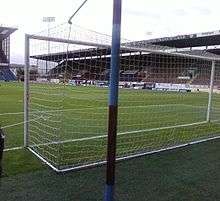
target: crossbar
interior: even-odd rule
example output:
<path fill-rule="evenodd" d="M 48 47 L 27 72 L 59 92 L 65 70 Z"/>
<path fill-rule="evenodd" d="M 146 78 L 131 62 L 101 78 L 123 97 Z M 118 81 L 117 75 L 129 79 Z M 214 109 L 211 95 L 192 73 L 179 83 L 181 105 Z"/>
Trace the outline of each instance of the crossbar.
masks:
<path fill-rule="evenodd" d="M 129 44 L 123 43 L 125 44 L 121 44 L 121 49 L 124 50 L 140 52 L 145 52 L 165 55 L 176 56 L 191 58 L 204 60 L 209 61 L 220 61 L 220 58 L 218 57 L 214 57 L 204 56 L 185 54 L 187 53 L 176 52 L 176 49 L 160 50 L 142 47 L 139 48 L 135 47 L 129 46 Z M 27 34 L 26 36 L 30 39 L 32 39 L 46 41 L 61 43 L 70 44 L 81 45 L 93 47 L 107 48 L 111 48 L 111 45 L 109 44 L 103 44 L 91 42 L 77 40 L 73 40 L 61 38 L 56 38 L 52 37 L 35 35 L 31 35 Z"/>

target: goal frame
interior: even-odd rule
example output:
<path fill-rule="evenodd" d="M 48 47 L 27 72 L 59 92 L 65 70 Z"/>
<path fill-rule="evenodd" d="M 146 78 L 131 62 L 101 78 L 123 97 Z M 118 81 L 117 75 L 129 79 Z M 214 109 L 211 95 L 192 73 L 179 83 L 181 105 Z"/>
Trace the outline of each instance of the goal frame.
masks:
<path fill-rule="evenodd" d="M 30 92 L 29 84 L 30 72 L 30 40 L 37 40 L 54 42 L 61 43 L 78 45 L 82 45 L 94 47 L 100 47 L 107 48 L 105 47 L 111 48 L 111 45 L 107 44 L 100 44 L 96 43 L 77 40 L 73 40 L 60 38 L 49 37 L 45 36 L 25 34 L 25 58 L 24 81 L 24 147 L 31 151 L 35 155 L 41 160 L 57 172 L 64 172 L 72 170 L 77 170 L 95 166 L 106 164 L 105 160 L 100 162 L 92 163 L 87 165 L 83 165 L 75 167 L 63 169 L 59 169 L 55 167 L 49 162 L 33 150 L 29 144 L 29 121 L 30 123 L 29 114 Z M 171 55 L 169 54 L 190 58 L 196 58 L 212 62 L 212 65 L 210 79 L 209 93 L 207 107 L 206 120 L 204 122 L 210 122 L 210 115 L 212 103 L 212 100 L 214 85 L 215 67 L 216 61 L 220 61 L 220 58 L 214 58 L 205 56 L 191 55 L 182 53 L 174 52 L 170 53 L 170 52 L 153 49 L 147 48 L 140 48 L 136 49 L 135 47 L 127 47 L 122 44 L 121 48 L 129 48 L 129 50 L 137 50 L 145 52 L 150 52 L 157 53 L 165 55 Z M 125 160 L 151 154 L 183 147 L 190 145 L 195 144 L 220 138 L 220 136 L 216 136 L 218 137 L 214 137 L 183 144 L 149 152 L 149 151 L 137 154 L 132 154 L 126 157 L 122 157 L 115 159 L 118 161 Z"/>

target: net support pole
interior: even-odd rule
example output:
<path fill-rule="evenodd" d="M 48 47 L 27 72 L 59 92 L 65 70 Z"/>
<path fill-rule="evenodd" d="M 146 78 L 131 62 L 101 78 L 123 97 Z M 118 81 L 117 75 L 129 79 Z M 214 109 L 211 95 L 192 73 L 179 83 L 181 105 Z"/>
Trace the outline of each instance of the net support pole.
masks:
<path fill-rule="evenodd" d="M 29 124 L 29 74 L 30 60 L 29 62 L 30 54 L 29 45 L 30 39 L 28 35 L 25 35 L 25 60 L 24 77 L 24 147 L 28 147 Z"/>
<path fill-rule="evenodd" d="M 210 115 L 212 104 L 213 89 L 214 85 L 215 68 L 215 61 L 212 61 L 211 75 L 210 80 L 209 95 L 208 103 L 207 114 L 206 121 L 209 122 L 210 122 Z"/>
<path fill-rule="evenodd" d="M 117 125 L 118 102 L 118 86 L 119 80 L 120 58 L 120 53 L 121 31 L 121 16 L 122 4 L 122 0 L 114 0 L 113 7 L 113 20 L 112 37 L 111 60 L 111 72 L 110 76 L 109 95 L 109 106 L 108 129 L 108 134 L 107 157 L 106 180 L 106 184 L 104 200 L 107 201 L 113 201 L 114 199 L 115 172 L 116 150 Z"/>

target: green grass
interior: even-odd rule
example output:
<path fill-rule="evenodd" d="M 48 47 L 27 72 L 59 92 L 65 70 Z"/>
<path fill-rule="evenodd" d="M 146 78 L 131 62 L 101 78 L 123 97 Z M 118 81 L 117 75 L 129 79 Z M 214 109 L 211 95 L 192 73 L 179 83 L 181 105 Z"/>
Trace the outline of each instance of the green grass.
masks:
<path fill-rule="evenodd" d="M 31 140 L 36 144 L 41 144 L 41 146 L 35 147 L 35 150 L 56 166 L 73 166 L 81 165 L 104 160 L 106 155 L 106 143 L 107 123 L 108 109 L 107 105 L 108 89 L 104 88 L 86 87 L 76 87 L 52 85 L 46 85 L 32 84 L 31 89 L 32 94 L 31 111 L 34 113 L 31 118 L 37 118 L 42 115 L 44 117 L 36 122 L 31 122 L 30 128 L 31 132 Z M 159 128 L 176 126 L 200 122 L 204 122 L 206 118 L 208 97 L 208 93 L 189 93 L 161 92 L 121 89 L 119 95 L 119 114 L 118 129 L 117 152 L 118 157 L 121 157 L 142 152 L 152 151 L 178 145 L 205 138 L 217 136 L 220 129 L 220 125 L 215 123 L 211 123 L 166 129 L 156 130 Z M 213 104 L 212 118 L 218 119 L 218 95 Z M 60 141 L 64 142 L 58 145 L 48 145 L 49 142 Z M 70 140 L 80 140 L 73 142 Z M 98 138 L 94 139 L 95 135 Z"/>
<path fill-rule="evenodd" d="M 58 85 L 38 84 L 31 84 L 30 91 L 31 91 L 30 114 L 30 133 L 30 145 L 39 145 L 32 148 L 44 157 L 55 166 L 76 166 L 104 160 L 106 155 L 106 142 L 108 107 L 107 108 L 108 89 L 104 88 L 88 87 L 75 87 Z M 187 124 L 202 122 L 206 120 L 208 97 L 208 93 L 191 93 L 161 92 L 141 90 L 135 90 L 121 89 L 119 95 L 119 118 L 118 125 L 117 156 L 121 157 L 133 154 L 152 151 L 217 136 L 219 135 L 220 125 L 218 122 L 214 122 L 187 126 L 180 126 Z M 2 83 L 0 90 L 2 96 L 0 114 L 7 113 L 20 113 L 15 115 L 8 114 L 0 116 L 1 125 L 9 125 L 23 121 L 22 106 L 23 89 L 21 84 L 13 83 Z M 6 148 L 9 148 L 23 145 L 23 125 L 18 126 L 6 129 Z M 211 116 L 212 120 L 219 120 L 220 114 L 220 103 L 219 101 L 220 95 L 215 94 L 213 99 Z M 62 141 L 58 144 L 52 143 Z"/>
<path fill-rule="evenodd" d="M 220 200 L 220 194 L 219 190 L 220 182 L 220 173 L 219 169 L 220 165 L 220 141 L 216 140 L 174 150 L 121 162 L 116 165 L 116 200 L 119 201 L 216 201 Z M 15 168 L 11 167 L 16 174 L 9 177 L 2 178 L 0 184 L 0 200 L 9 201 L 36 201 L 40 200 L 51 201 L 68 201 L 72 200 L 81 201 L 99 201 L 103 200 L 104 187 L 105 183 L 105 166 L 79 171 L 71 172 L 64 174 L 57 174 L 36 163 L 33 157 L 27 153 L 18 151 L 15 155 L 22 155 L 19 157 L 27 159 L 17 161 Z M 12 151 L 7 156 L 7 163 L 15 164 Z M 20 171 L 23 166 L 23 173 L 17 174 L 16 168 L 20 165 Z M 33 167 L 32 172 L 28 167 L 28 163 Z"/>
<path fill-rule="evenodd" d="M 6 177 L 10 177 L 14 175 L 21 174 L 25 173 L 32 172 L 39 170 L 45 169 L 45 167 L 39 161 L 36 157 L 34 157 L 32 153 L 27 150 L 23 149 L 22 149 L 20 150 L 19 150 L 7 152 L 4 153 L 4 158 L 3 163 L 4 171 L 3 176 Z"/>
<path fill-rule="evenodd" d="M 16 113 L 23 112 L 23 84 L 13 83 L 0 83 L 0 114 L 11 113 Z M 7 134 L 6 139 L 6 147 L 8 148 L 12 147 L 21 146 L 23 143 L 23 136 L 22 138 L 23 132 L 23 124 L 18 126 L 7 129 L 6 130 Z M 22 114 L 10 115 L 11 114 L 7 115 L 0 116 L 0 124 L 1 126 L 5 126 L 17 123 L 23 121 L 23 114 L 21 113 Z"/>
<path fill-rule="evenodd" d="M 220 200 L 219 188 L 220 174 L 219 170 L 220 164 L 219 139 L 209 142 L 138 158 L 118 163 L 116 169 L 116 201 L 134 200 L 141 201 L 149 200 L 156 201 L 210 201 Z M 163 148 L 219 135 L 220 127 L 218 122 L 192 126 L 150 131 L 146 131 L 135 133 L 133 131 L 204 121 L 206 116 L 206 112 L 208 93 L 181 93 L 153 92 L 134 90 L 120 90 L 119 133 L 132 132 L 129 134 L 119 135 L 117 150 L 119 156 Z M 9 201 L 15 200 L 19 201 L 40 200 L 54 201 L 67 200 L 102 200 L 105 180 L 105 166 L 63 174 L 57 174 L 51 171 L 47 166 L 42 164 L 34 155 L 26 149 L 4 152 L 3 166 L 4 170 L 4 176 L 0 181 L 0 200 Z M 72 87 L 65 87 L 64 93 L 59 88 L 54 91 L 63 94 L 62 102 L 58 102 L 61 98 L 53 97 L 53 103 L 47 103 L 42 100 L 51 97 L 52 86 L 34 85 L 42 94 L 32 94 L 32 98 L 31 111 L 39 108 L 32 103 L 38 103 L 49 106 L 56 106 L 63 111 L 42 112 L 42 108 L 36 115 L 44 117 L 38 122 L 45 123 L 43 118 L 47 119 L 50 114 L 57 114 L 48 120 L 61 120 L 63 121 L 46 123 L 61 130 L 60 140 L 76 139 L 106 134 L 107 127 L 107 90 L 98 88 Z M 61 162 L 66 165 L 74 163 L 74 165 L 105 159 L 106 138 L 93 140 L 61 143 L 61 146 L 52 145 L 48 146 L 42 145 L 36 150 L 41 153 L 41 148 L 45 151 L 49 151 L 55 155 L 62 152 Z M 23 112 L 23 85 L 16 83 L 3 83 L 0 87 L 0 114 L 7 113 Z M 23 145 L 23 126 L 17 126 L 6 130 L 6 149 Z M 1 126 L 9 125 L 23 121 L 23 114 L 9 115 L 0 115 Z M 218 120 L 220 116 L 218 109 L 220 105 L 219 95 L 215 94 L 213 101 L 212 119 Z M 56 141 L 57 134 L 53 132 L 54 136 L 40 134 L 51 141 Z M 52 131 L 39 126 L 43 131 Z M 44 152 L 49 159 L 55 160 Z M 38 124 L 32 122 L 32 127 Z M 36 118 L 32 114 L 30 118 Z"/>

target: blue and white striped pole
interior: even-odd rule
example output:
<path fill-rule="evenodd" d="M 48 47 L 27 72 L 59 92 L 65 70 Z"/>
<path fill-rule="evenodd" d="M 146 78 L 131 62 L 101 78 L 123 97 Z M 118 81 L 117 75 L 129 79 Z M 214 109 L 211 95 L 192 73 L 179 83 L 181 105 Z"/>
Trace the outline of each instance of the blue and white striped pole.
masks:
<path fill-rule="evenodd" d="M 118 101 L 118 85 L 119 81 L 120 59 L 120 53 L 121 31 L 121 16 L 122 0 L 114 0 L 113 11 L 113 24 L 112 37 L 111 60 L 111 69 L 110 82 L 109 105 L 108 130 L 108 138 L 107 159 L 106 182 L 105 197 L 105 201 L 113 201 L 114 199 L 115 172 L 116 149 L 117 126 Z"/>

